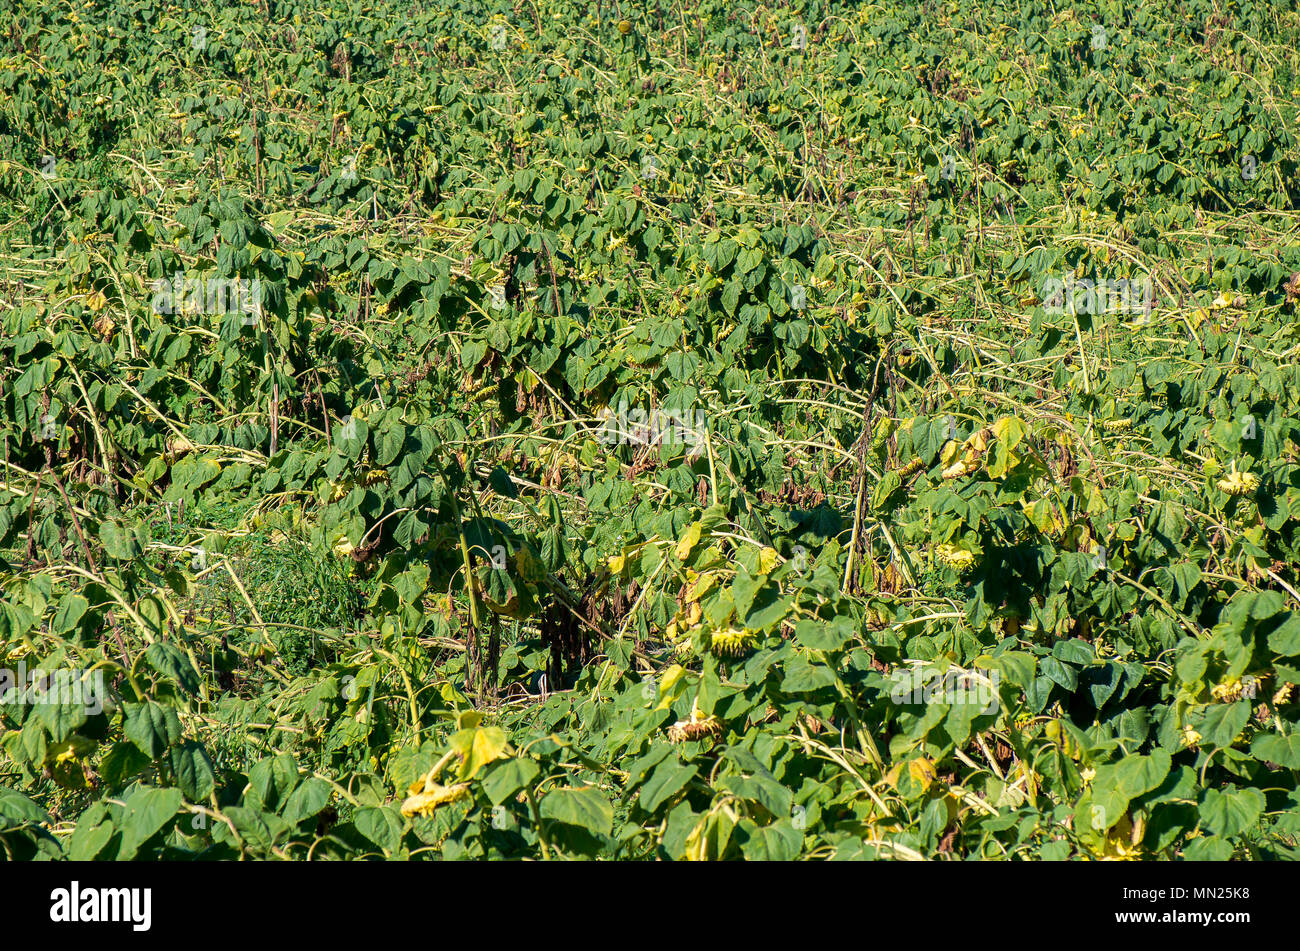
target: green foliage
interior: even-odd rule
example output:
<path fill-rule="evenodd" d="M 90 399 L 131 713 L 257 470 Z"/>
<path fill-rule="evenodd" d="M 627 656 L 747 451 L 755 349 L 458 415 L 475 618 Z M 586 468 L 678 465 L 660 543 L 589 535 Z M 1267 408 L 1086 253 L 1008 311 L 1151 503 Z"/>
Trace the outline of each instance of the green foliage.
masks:
<path fill-rule="evenodd" d="M 1294 858 L 1300 833 L 1300 536 L 1300 376 L 1295 359 L 1300 257 L 1287 225 L 1297 197 L 1298 19 L 1285 3 L 987 4 L 650 2 L 624 20 L 577 0 L 508 4 L 94 2 L 70 12 L 19 2 L 0 64 L 0 668 L 0 845 L 10 859 L 461 858 L 775 859 L 816 858 Z"/>

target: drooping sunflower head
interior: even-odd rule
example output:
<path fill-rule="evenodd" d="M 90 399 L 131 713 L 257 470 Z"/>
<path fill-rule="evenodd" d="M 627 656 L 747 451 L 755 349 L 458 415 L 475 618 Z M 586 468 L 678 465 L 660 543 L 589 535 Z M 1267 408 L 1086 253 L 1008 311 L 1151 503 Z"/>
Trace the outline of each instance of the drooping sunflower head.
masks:
<path fill-rule="evenodd" d="M 734 658 L 742 656 L 752 650 L 758 640 L 755 632 L 743 629 L 729 628 L 728 629 L 714 632 L 711 637 L 710 644 L 710 650 L 714 655 Z"/>
<path fill-rule="evenodd" d="M 1213 699 L 1220 702 L 1232 702 L 1240 699 L 1245 691 L 1245 686 L 1241 680 L 1230 680 L 1223 683 L 1217 684 L 1211 689 Z"/>
<path fill-rule="evenodd" d="M 431 816 L 438 807 L 469 797 L 469 785 L 462 783 L 446 786 L 430 781 L 422 779 L 411 785 L 408 798 L 402 803 L 401 811 L 404 816 L 410 817 L 418 815 Z"/>
<path fill-rule="evenodd" d="M 934 553 L 937 560 L 946 565 L 953 568 L 959 572 L 966 572 L 975 566 L 977 560 L 975 554 L 967 550 L 951 544 L 941 544 L 934 549 Z"/>
<path fill-rule="evenodd" d="M 703 739 L 707 737 L 721 737 L 723 730 L 722 725 L 716 716 L 701 717 L 697 712 L 693 711 L 689 719 L 676 721 L 668 730 L 668 739 L 674 743 L 679 743 Z"/>
<path fill-rule="evenodd" d="M 1242 496 L 1251 494 L 1258 488 L 1260 481 L 1258 476 L 1252 473 L 1232 470 L 1218 481 L 1217 485 L 1223 491 L 1232 496 Z"/>

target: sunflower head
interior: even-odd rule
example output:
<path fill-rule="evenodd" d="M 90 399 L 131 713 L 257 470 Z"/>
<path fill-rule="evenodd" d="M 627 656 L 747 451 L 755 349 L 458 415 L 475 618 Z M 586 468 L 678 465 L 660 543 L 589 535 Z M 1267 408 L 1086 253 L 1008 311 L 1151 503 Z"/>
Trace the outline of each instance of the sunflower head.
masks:
<path fill-rule="evenodd" d="M 976 560 L 975 554 L 967 550 L 951 544 L 943 544 L 936 547 L 934 551 L 936 558 L 942 563 L 960 572 L 966 572 L 975 566 Z"/>
<path fill-rule="evenodd" d="M 445 786 L 426 779 L 420 779 L 409 788 L 410 796 L 402 803 L 401 811 L 404 816 L 431 816 L 438 807 L 453 802 L 470 797 L 468 784 L 461 783 Z"/>
<path fill-rule="evenodd" d="M 1219 702 L 1232 702 L 1241 698 L 1244 691 L 1244 684 L 1238 680 L 1229 680 L 1212 687 L 1211 692 L 1213 699 Z"/>
<path fill-rule="evenodd" d="M 722 725 L 716 716 L 701 717 L 694 709 L 689 719 L 676 721 L 668 730 L 668 739 L 674 743 L 679 743 L 703 739 L 709 737 L 721 737 L 723 730 Z"/>
<path fill-rule="evenodd" d="M 1247 472 L 1240 472 L 1233 470 L 1216 483 L 1221 490 L 1232 496 L 1242 496 L 1251 494 L 1258 488 L 1260 481 L 1257 475 Z"/>
<path fill-rule="evenodd" d="M 755 632 L 743 629 L 729 628 L 725 630 L 714 632 L 711 637 L 710 650 L 714 655 L 734 658 L 742 656 L 752 650 L 757 640 Z"/>
<path fill-rule="evenodd" d="M 924 460 L 920 457 L 914 457 L 904 466 L 899 471 L 900 478 L 905 478 L 909 477 L 924 467 Z"/>

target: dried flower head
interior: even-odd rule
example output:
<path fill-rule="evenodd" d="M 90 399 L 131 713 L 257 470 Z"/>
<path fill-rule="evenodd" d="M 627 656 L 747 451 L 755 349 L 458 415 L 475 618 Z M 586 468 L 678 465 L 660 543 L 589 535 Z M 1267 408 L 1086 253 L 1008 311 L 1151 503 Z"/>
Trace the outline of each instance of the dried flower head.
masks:
<path fill-rule="evenodd" d="M 1234 469 L 1217 482 L 1218 488 L 1232 496 L 1241 496 L 1251 494 L 1258 488 L 1260 481 L 1258 476 L 1248 472 L 1239 472 Z"/>
<path fill-rule="evenodd" d="M 1283 286 L 1288 302 L 1300 299 L 1300 272 L 1294 272 Z"/>
<path fill-rule="evenodd" d="M 1241 698 L 1246 690 L 1242 681 L 1234 679 L 1216 685 L 1211 688 L 1211 695 L 1216 701 L 1225 703 L 1235 701 Z"/>
<path fill-rule="evenodd" d="M 690 717 L 685 720 L 679 720 L 668 729 L 668 739 L 674 743 L 678 743 L 703 739 L 707 737 L 721 737 L 723 730 L 722 725 L 716 716 L 711 715 L 704 717 L 700 715 L 697 707 L 693 703 Z"/>

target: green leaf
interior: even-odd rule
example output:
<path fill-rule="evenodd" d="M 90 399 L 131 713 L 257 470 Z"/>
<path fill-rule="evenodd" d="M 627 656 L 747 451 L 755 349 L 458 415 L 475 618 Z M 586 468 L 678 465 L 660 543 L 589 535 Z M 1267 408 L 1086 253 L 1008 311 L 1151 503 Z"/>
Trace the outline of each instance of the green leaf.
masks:
<path fill-rule="evenodd" d="M 1201 827 L 1212 835 L 1229 837 L 1239 835 L 1255 827 L 1266 805 L 1264 795 L 1258 790 L 1251 787 L 1233 790 L 1206 790 L 1201 803 Z"/>
<path fill-rule="evenodd" d="M 124 724 L 123 731 L 125 736 L 143 753 L 151 760 L 159 758 L 171 745 L 180 741 L 182 736 L 182 728 L 174 710 L 151 701 L 140 704 L 127 702 L 123 704 Z"/>
<path fill-rule="evenodd" d="M 109 557 L 126 561 L 139 557 L 143 550 L 142 539 L 138 530 L 133 530 L 116 521 L 105 520 L 99 524 L 99 539 Z"/>
<path fill-rule="evenodd" d="M 116 829 L 112 821 L 103 821 L 104 812 L 88 809 L 79 819 L 76 827 L 68 840 L 67 850 L 68 858 L 72 861 L 89 861 L 95 859 L 114 836 Z"/>
<path fill-rule="evenodd" d="M 170 679 L 187 692 L 198 692 L 199 678 L 187 655 L 172 643 L 159 640 L 150 645 L 146 650 L 145 659 L 152 668 Z"/>
<path fill-rule="evenodd" d="M 1300 734 L 1285 736 L 1278 734 L 1261 734 L 1254 739 L 1251 746 L 1251 752 L 1257 759 L 1271 761 L 1287 769 L 1300 769 Z"/>
<path fill-rule="evenodd" d="M 138 787 L 125 802 L 125 813 L 120 823 L 123 839 L 117 856 L 119 860 L 132 859 L 143 845 L 173 819 L 183 804 L 183 797 L 180 790 L 173 788 L 162 789 L 149 787 Z"/>
<path fill-rule="evenodd" d="M 1291 613 L 1283 623 L 1268 636 L 1268 645 L 1273 651 L 1288 657 L 1300 656 L 1300 613 Z"/>
<path fill-rule="evenodd" d="M 684 764 L 674 759 L 660 763 L 654 770 L 641 788 L 639 803 L 641 808 L 647 812 L 654 813 L 667 801 L 683 789 L 698 772 L 698 766 L 694 764 Z"/>
<path fill-rule="evenodd" d="M 60 634 L 69 634 L 76 628 L 89 607 L 89 603 L 85 597 L 75 593 L 68 593 L 62 598 L 59 608 L 51 622 L 53 631 Z"/>
<path fill-rule="evenodd" d="M 1236 738 L 1240 735 L 1251 715 L 1251 703 L 1245 699 L 1233 703 L 1208 705 L 1200 722 L 1195 727 L 1202 736 L 1202 742 L 1211 746 L 1223 748 L 1232 746 Z"/>
<path fill-rule="evenodd" d="M 68 738 L 73 731 L 85 724 L 88 718 L 87 704 L 81 700 L 80 685 L 77 681 L 78 673 L 72 670 L 60 669 L 50 673 L 50 679 L 44 690 L 33 697 L 35 711 L 49 732 L 52 743 L 59 743 Z M 54 701 L 74 698 L 77 702 L 64 703 Z"/>
<path fill-rule="evenodd" d="M 775 818 L 788 817 L 791 813 L 793 796 L 790 790 L 777 781 L 760 775 L 746 776 L 725 776 L 717 782 L 719 787 L 730 791 L 740 798 L 760 803 Z"/>
<path fill-rule="evenodd" d="M 895 494 L 902 486 L 902 479 L 899 473 L 893 469 L 884 474 L 873 490 L 872 501 L 872 511 L 881 512 L 886 511 L 887 507 L 892 508 L 891 502 Z"/>
<path fill-rule="evenodd" d="M 332 788 L 328 782 L 317 777 L 306 777 L 293 791 L 289 796 L 282 811 L 282 818 L 291 825 L 296 825 L 307 819 L 314 817 L 325 808 L 332 793 Z"/>
<path fill-rule="evenodd" d="M 493 805 L 501 805 L 532 784 L 541 772 L 536 762 L 528 758 L 516 757 L 496 763 L 484 777 L 482 782 L 484 790 Z"/>
<path fill-rule="evenodd" d="M 113 743 L 98 765 L 98 770 L 108 789 L 115 790 L 127 785 L 128 781 L 142 772 L 151 765 L 155 758 L 144 753 L 133 743 L 119 743 Z"/>
<path fill-rule="evenodd" d="M 774 861 L 785 862 L 795 860 L 800 854 L 803 841 L 803 833 L 795 829 L 791 821 L 787 819 L 781 819 L 773 823 L 748 830 L 748 835 L 742 843 L 742 853 L 747 860 L 756 861 Z"/>
<path fill-rule="evenodd" d="M 12 789 L 0 787 L 0 829 L 11 828 L 26 824 L 46 824 L 51 821 L 48 813 L 25 795 Z"/>
<path fill-rule="evenodd" d="M 352 823 L 364 837 L 386 853 L 391 855 L 399 849 L 403 827 L 403 820 L 396 808 L 367 806 L 357 809 Z"/>
<path fill-rule="evenodd" d="M 612 832 L 613 812 L 610 802 L 600 790 L 593 786 L 578 788 L 561 788 L 552 790 L 543 799 L 540 807 L 542 816 L 557 822 L 579 827 L 597 835 L 608 836 Z"/>
<path fill-rule="evenodd" d="M 382 467 L 387 467 L 398 457 L 405 443 L 405 432 L 402 427 L 396 426 L 385 430 L 378 441 L 378 452 L 376 458 L 377 464 Z"/>
<path fill-rule="evenodd" d="M 805 619 L 798 622 L 795 627 L 795 637 L 798 643 L 810 649 L 825 651 L 841 651 L 851 639 L 854 633 L 853 623 L 848 618 L 838 617 L 826 622 L 812 619 Z"/>
<path fill-rule="evenodd" d="M 789 694 L 808 694 L 834 685 L 836 680 L 834 672 L 824 664 L 817 664 L 802 655 L 795 655 L 787 664 L 784 678 L 781 684 L 781 692 Z"/>
<path fill-rule="evenodd" d="M 1184 849 L 1182 857 L 1185 861 L 1198 862 L 1212 862 L 1217 863 L 1226 862 L 1231 859 L 1234 850 L 1232 844 L 1222 838 L 1214 836 L 1202 836 L 1190 841 Z"/>
<path fill-rule="evenodd" d="M 203 745 L 193 740 L 188 740 L 181 744 L 172 747 L 170 757 L 173 774 L 179 787 L 188 799 L 197 802 L 206 800 L 213 791 L 215 784 L 215 776 L 212 764 Z"/>
<path fill-rule="evenodd" d="M 1118 790 L 1131 800 L 1158 787 L 1170 772 L 1171 760 L 1169 753 L 1163 750 L 1156 750 L 1152 755 L 1130 754 L 1113 766 L 1113 779 Z"/>
<path fill-rule="evenodd" d="M 1199 816 L 1195 803 L 1163 802 L 1152 806 L 1151 815 L 1144 834 L 1144 846 L 1154 851 L 1161 851 L 1171 846 L 1181 837 L 1194 829 L 1198 822 Z"/>
<path fill-rule="evenodd" d="M 300 780 L 299 769 L 292 754 L 286 752 L 263 758 L 249 770 L 248 777 L 249 788 L 253 801 L 268 810 L 279 810 L 281 805 Z"/>
<path fill-rule="evenodd" d="M 724 287 L 721 296 L 721 301 L 724 309 L 728 316 L 734 316 L 738 305 L 741 291 L 741 286 L 739 282 L 732 278 Z"/>
<path fill-rule="evenodd" d="M 1072 694 L 1078 686 L 1078 676 L 1075 668 L 1063 663 L 1050 655 L 1039 660 L 1039 669 L 1044 676 L 1064 689 Z"/>

